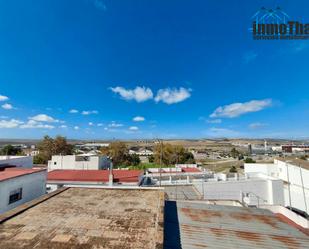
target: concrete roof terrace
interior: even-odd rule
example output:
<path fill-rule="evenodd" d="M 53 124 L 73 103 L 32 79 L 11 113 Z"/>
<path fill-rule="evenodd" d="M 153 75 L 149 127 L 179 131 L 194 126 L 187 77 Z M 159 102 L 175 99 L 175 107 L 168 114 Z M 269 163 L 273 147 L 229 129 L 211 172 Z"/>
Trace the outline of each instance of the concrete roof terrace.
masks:
<path fill-rule="evenodd" d="M 42 249 L 53 248 L 61 249 L 70 248 L 114 249 L 119 248 L 125 249 L 152 248 L 163 248 L 163 218 L 164 194 L 161 190 L 127 189 L 108 189 L 86 188 L 67 188 L 50 193 L 34 201 L 25 204 L 0 216 L 0 248 L 12 249 L 19 248 L 38 248 Z"/>

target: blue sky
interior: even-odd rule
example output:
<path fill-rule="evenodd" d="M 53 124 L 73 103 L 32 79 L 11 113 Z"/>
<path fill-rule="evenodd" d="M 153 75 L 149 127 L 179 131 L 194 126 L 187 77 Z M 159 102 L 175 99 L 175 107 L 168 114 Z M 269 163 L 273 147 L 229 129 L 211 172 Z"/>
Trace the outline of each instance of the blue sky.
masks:
<path fill-rule="evenodd" d="M 297 41 L 254 41 L 249 30 L 252 16 L 260 7 L 274 8 L 279 5 L 293 19 L 309 22 L 309 1 L 264 1 L 148 0 L 58 0 L 32 1 L 0 1 L 0 138 L 39 138 L 46 134 L 66 136 L 70 138 L 95 139 L 128 138 L 158 138 L 258 137 L 309 138 L 309 93 L 308 70 L 309 40 Z"/>

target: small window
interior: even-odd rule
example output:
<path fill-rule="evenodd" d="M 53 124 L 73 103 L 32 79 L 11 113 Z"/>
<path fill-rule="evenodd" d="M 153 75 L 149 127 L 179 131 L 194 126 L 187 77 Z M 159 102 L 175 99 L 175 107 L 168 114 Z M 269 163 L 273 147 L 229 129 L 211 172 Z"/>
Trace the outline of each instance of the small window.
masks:
<path fill-rule="evenodd" d="M 9 200 L 9 204 L 11 204 L 22 199 L 22 188 L 19 188 L 15 190 L 10 192 Z"/>
<path fill-rule="evenodd" d="M 57 162 L 55 160 L 54 165 L 57 165 Z"/>

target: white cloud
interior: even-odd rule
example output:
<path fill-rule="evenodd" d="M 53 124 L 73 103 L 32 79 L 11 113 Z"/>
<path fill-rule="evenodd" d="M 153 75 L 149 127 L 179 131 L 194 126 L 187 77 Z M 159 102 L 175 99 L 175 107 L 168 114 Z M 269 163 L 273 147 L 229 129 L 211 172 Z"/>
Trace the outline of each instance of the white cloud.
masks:
<path fill-rule="evenodd" d="M 89 126 L 93 126 L 94 125 L 93 122 L 89 122 L 88 124 Z"/>
<path fill-rule="evenodd" d="M 72 109 L 68 112 L 73 114 L 75 113 L 78 113 L 79 111 L 75 109 Z"/>
<path fill-rule="evenodd" d="M 8 116 L 1 115 L 0 118 L 1 119 L 8 119 Z"/>
<path fill-rule="evenodd" d="M 53 118 L 52 117 L 45 114 L 38 114 L 38 115 L 31 117 L 28 118 L 31 120 L 41 122 L 60 122 L 60 121 Z"/>
<path fill-rule="evenodd" d="M 98 114 L 98 111 L 96 110 L 93 110 L 89 111 L 82 111 L 82 115 L 89 115 L 94 114 Z"/>
<path fill-rule="evenodd" d="M 10 119 L 12 120 L 0 120 L 0 128 L 15 128 L 19 126 L 21 124 L 23 124 L 23 122 L 15 119 Z"/>
<path fill-rule="evenodd" d="M 65 128 L 63 129 L 67 128 L 67 125 L 62 125 L 58 127 L 61 128 Z"/>
<path fill-rule="evenodd" d="M 262 128 L 266 126 L 266 124 L 258 122 L 254 123 L 249 124 L 249 128 L 252 129 L 257 129 Z"/>
<path fill-rule="evenodd" d="M 141 116 L 137 116 L 133 118 L 133 121 L 137 122 L 141 122 L 145 121 L 145 118 Z"/>
<path fill-rule="evenodd" d="M 210 116 L 212 118 L 222 117 L 229 118 L 234 118 L 247 113 L 260 111 L 272 105 L 272 100 L 270 99 L 265 99 L 263 100 L 252 100 L 248 102 L 240 103 L 235 103 L 228 105 L 218 107 Z"/>
<path fill-rule="evenodd" d="M 129 128 L 130 131 L 136 131 L 140 129 L 136 126 L 132 126 L 130 127 Z"/>
<path fill-rule="evenodd" d="M 74 130 L 79 130 L 79 126 L 74 126 Z"/>
<path fill-rule="evenodd" d="M 160 89 L 157 93 L 155 100 L 157 102 L 161 101 L 167 104 L 173 104 L 181 102 L 185 100 L 191 96 L 191 89 L 187 89 L 182 87 L 178 89 L 174 88 L 170 88 Z"/>
<path fill-rule="evenodd" d="M 214 119 L 212 120 L 208 120 L 205 122 L 213 124 L 218 124 L 222 123 L 222 120 L 220 119 Z"/>
<path fill-rule="evenodd" d="M 2 95 L 0 95 L 0 101 L 6 101 L 10 99 L 6 96 Z"/>
<path fill-rule="evenodd" d="M 27 123 L 20 125 L 20 128 L 25 129 L 37 129 L 35 128 L 42 129 L 52 129 L 56 128 L 52 125 L 44 124 L 40 122 L 33 120 L 29 120 Z"/>
<path fill-rule="evenodd" d="M 8 110 L 14 109 L 12 108 L 14 107 L 10 104 L 6 103 L 2 105 L 2 108 Z"/>
<path fill-rule="evenodd" d="M 138 102 L 143 102 L 145 101 L 153 98 L 153 93 L 151 89 L 143 86 L 142 87 L 138 86 L 134 89 L 127 89 L 118 86 L 114 88 L 112 87 L 111 86 L 110 90 L 120 95 L 123 99 L 128 100 L 134 100 Z"/>
<path fill-rule="evenodd" d="M 117 122 L 113 121 L 107 126 L 110 127 L 115 128 L 124 126 L 124 125 L 120 123 L 115 123 Z"/>
<path fill-rule="evenodd" d="M 97 125 L 98 127 L 102 127 L 104 125 L 102 123 L 98 123 Z"/>

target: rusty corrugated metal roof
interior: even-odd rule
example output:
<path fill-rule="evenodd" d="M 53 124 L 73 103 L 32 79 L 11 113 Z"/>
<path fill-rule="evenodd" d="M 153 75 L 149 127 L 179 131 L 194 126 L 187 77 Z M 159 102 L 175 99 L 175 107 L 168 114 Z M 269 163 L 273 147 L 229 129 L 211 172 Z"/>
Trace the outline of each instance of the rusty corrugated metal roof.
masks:
<path fill-rule="evenodd" d="M 201 202 L 197 203 L 178 201 L 177 206 L 181 246 L 183 249 L 218 248 L 286 248 L 290 249 L 303 248 L 301 249 L 309 248 L 309 237 L 296 228 L 286 223 L 279 219 L 274 214 L 267 210 L 249 208 L 225 206 L 207 205 Z"/>

